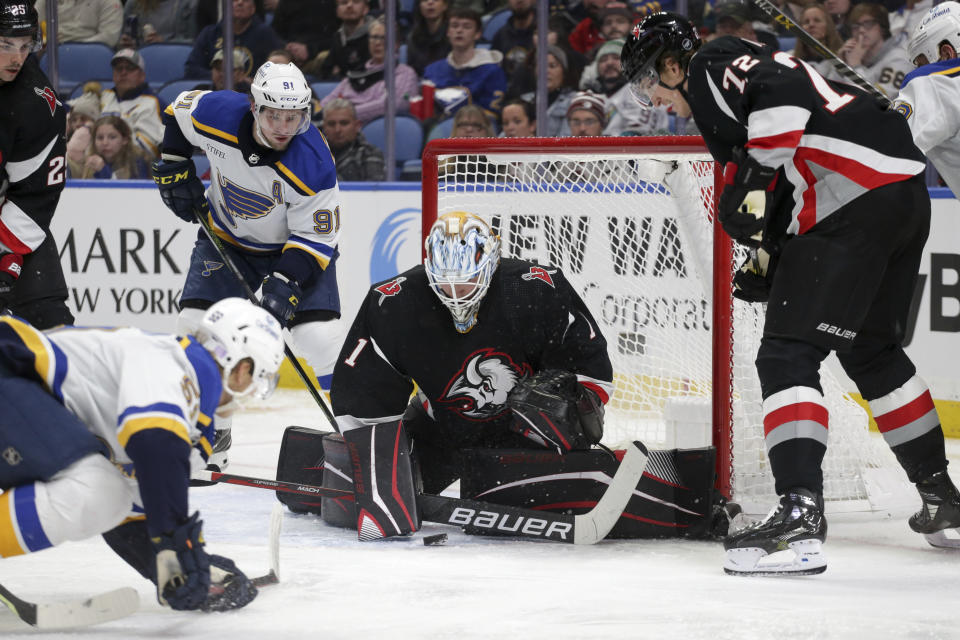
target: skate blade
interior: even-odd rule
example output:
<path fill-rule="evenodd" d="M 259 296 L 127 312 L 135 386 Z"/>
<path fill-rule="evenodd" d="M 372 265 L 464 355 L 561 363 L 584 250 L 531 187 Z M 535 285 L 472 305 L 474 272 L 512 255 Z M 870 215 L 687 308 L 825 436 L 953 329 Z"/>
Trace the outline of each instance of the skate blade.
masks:
<path fill-rule="evenodd" d="M 788 544 L 788 548 L 768 554 L 762 549 L 754 547 L 727 550 L 724 563 L 724 571 L 731 575 L 756 576 L 764 577 L 771 576 L 802 576 L 823 573 L 826 569 L 826 557 L 822 550 L 822 543 L 818 540 L 804 540 Z"/>
<path fill-rule="evenodd" d="M 937 548 L 952 549 L 960 549 L 960 528 L 946 529 L 936 532 L 928 534 L 923 534 L 927 542 L 932 546 Z"/>

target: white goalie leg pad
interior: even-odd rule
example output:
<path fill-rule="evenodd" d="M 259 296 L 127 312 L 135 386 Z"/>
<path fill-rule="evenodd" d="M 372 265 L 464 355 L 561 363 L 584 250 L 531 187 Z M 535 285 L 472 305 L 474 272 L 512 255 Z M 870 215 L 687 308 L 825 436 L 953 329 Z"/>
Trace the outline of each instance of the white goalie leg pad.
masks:
<path fill-rule="evenodd" d="M 195 335 L 201 324 L 202 319 L 206 312 L 205 310 L 193 308 L 183 308 L 180 312 L 177 318 L 176 325 L 176 333 L 181 336 L 190 335 Z"/>
<path fill-rule="evenodd" d="M 821 573 L 826 569 L 826 558 L 820 540 L 808 539 L 789 543 L 787 548 L 770 553 L 758 547 L 750 547 L 730 549 L 725 552 L 724 571 L 729 574 L 738 575 L 772 576 L 793 575 L 807 575 Z"/>
<path fill-rule="evenodd" d="M 343 321 L 339 320 L 308 322 L 294 326 L 290 331 L 294 342 L 292 346 L 296 354 L 304 358 L 313 370 L 324 391 L 329 392 L 329 381 L 345 337 Z"/>
<path fill-rule="evenodd" d="M 120 524 L 130 513 L 131 505 L 139 499 L 131 481 L 102 455 L 92 453 L 54 475 L 48 482 L 35 482 L 35 501 L 37 514 L 44 532 L 51 543 L 57 545 L 68 540 L 77 541 L 86 539 L 112 529 Z"/>

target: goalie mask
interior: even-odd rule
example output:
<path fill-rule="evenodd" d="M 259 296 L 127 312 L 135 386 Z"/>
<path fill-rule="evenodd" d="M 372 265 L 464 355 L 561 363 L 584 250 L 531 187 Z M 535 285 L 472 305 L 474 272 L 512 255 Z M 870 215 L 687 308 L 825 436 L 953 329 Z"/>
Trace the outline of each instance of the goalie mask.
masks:
<path fill-rule="evenodd" d="M 279 368 L 285 356 L 285 345 L 279 323 L 269 312 L 242 298 L 226 298 L 212 305 L 205 313 L 196 334 L 198 340 L 214 358 L 222 369 L 223 390 L 235 397 L 251 395 L 261 399 L 268 397 L 276 387 Z M 247 357 L 252 360 L 252 380 L 246 389 L 235 391 L 229 388 L 228 379 L 235 366 Z"/>
<path fill-rule="evenodd" d="M 425 243 L 426 257 L 424 264 L 427 277 L 434 292 L 451 312 L 457 332 L 466 333 L 476 325 L 479 307 L 488 289 L 500 259 L 500 239 L 483 220 L 476 215 L 464 212 L 453 212 L 442 215 L 432 226 Z"/>
<path fill-rule="evenodd" d="M 634 27 L 621 51 L 621 70 L 629 85 L 632 94 L 639 104 L 647 108 L 651 107 L 653 90 L 660 84 L 659 62 L 666 56 L 672 57 L 680 64 L 685 77 L 690 58 L 700 48 L 701 40 L 697 31 L 687 18 L 679 14 L 668 12 L 660 12 L 648 17 Z M 679 87 L 666 87 L 673 90 Z"/>
<path fill-rule="evenodd" d="M 946 43 L 952 46 L 956 52 L 960 52 L 960 3 L 952 1 L 946 1 L 931 8 L 916 28 L 910 38 L 908 44 L 908 54 L 911 61 L 916 67 L 940 61 L 940 45 Z"/>

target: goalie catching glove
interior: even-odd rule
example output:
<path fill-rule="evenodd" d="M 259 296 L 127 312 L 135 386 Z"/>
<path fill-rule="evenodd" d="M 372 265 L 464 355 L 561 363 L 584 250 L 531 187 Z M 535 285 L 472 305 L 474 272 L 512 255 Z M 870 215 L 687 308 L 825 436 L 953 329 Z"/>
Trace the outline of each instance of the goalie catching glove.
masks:
<path fill-rule="evenodd" d="M 772 188 L 778 170 L 760 164 L 742 148 L 735 148 L 731 160 L 724 166 L 724 186 L 717 203 L 718 218 L 725 232 L 734 240 L 747 246 L 758 247 L 760 243 L 766 206 L 766 191 Z"/>
<path fill-rule="evenodd" d="M 543 370 L 531 377 L 518 382 L 510 392 L 507 403 L 516 418 L 511 429 L 543 446 L 554 448 L 561 454 L 571 451 L 587 449 L 601 440 L 603 433 L 603 405 L 597 395 L 579 383 L 574 373 L 557 370 Z"/>
<path fill-rule="evenodd" d="M 196 166 L 191 158 L 175 161 L 161 160 L 153 163 L 151 168 L 154 180 L 157 185 L 164 204 L 180 218 L 187 222 L 197 222 L 196 215 L 206 215 L 209 208 L 205 194 L 205 189 L 200 179 L 196 174 Z"/>

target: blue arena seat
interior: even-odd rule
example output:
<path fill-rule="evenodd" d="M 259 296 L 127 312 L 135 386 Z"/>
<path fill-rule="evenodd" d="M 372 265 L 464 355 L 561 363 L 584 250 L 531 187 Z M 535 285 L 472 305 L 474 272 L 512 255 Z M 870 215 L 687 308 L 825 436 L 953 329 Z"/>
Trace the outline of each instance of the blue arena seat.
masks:
<path fill-rule="evenodd" d="M 402 115 L 395 117 L 395 159 L 400 169 L 407 160 L 420 159 L 423 143 L 423 131 L 420 121 L 412 117 Z M 367 141 L 385 151 L 386 134 L 384 118 L 378 118 L 364 125 L 362 131 Z"/>
<path fill-rule="evenodd" d="M 779 35 L 778 34 L 779 50 L 786 52 L 793 50 L 796 46 L 797 38 Z"/>
<path fill-rule="evenodd" d="M 147 79 L 151 88 L 155 91 L 171 81 L 182 79 L 183 75 L 184 65 L 193 48 L 191 44 L 179 43 L 159 43 L 144 46 L 139 51 L 145 61 Z"/>
<path fill-rule="evenodd" d="M 71 92 L 76 85 L 92 79 L 101 80 L 112 80 L 112 68 L 110 63 L 114 53 L 113 49 L 102 43 L 67 42 L 57 46 L 59 82 L 58 83 L 58 93 L 65 94 Z M 45 55 L 40 62 L 41 68 L 48 73 L 49 58 Z"/>
<path fill-rule="evenodd" d="M 317 99 L 321 100 L 328 95 L 339 85 L 339 81 L 323 81 L 319 82 L 315 82 L 310 85 Z"/>
<path fill-rule="evenodd" d="M 440 138 L 447 138 L 451 137 L 453 126 L 453 118 L 451 117 L 439 122 L 432 127 L 427 136 L 427 142 Z"/>
<path fill-rule="evenodd" d="M 157 96 L 161 110 L 166 108 L 181 92 L 189 90 L 202 83 L 209 82 L 209 79 L 186 79 L 169 82 L 157 91 Z"/>
<path fill-rule="evenodd" d="M 490 42 L 498 30 L 503 27 L 512 15 L 512 11 L 508 9 L 504 9 L 491 15 L 484 25 L 482 34 L 483 40 Z"/>

